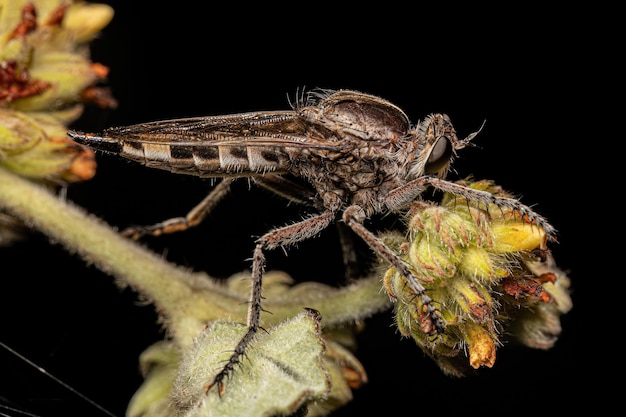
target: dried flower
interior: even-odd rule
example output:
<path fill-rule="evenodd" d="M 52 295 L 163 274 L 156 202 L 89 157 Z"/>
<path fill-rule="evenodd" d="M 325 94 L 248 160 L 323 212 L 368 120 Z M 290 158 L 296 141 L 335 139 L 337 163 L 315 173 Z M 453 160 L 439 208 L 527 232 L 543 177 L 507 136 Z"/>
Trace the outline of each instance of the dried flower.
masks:
<path fill-rule="evenodd" d="M 101 66 L 90 61 L 86 42 L 92 39 L 95 34 L 109 23 L 114 13 L 109 6 L 57 0 L 10 1 L 3 0 L 0 4 L 0 164 L 27 178 L 56 184 L 91 179 L 95 172 L 95 160 L 92 152 L 76 146 L 66 137 L 67 125 L 77 119 L 82 113 L 87 97 L 93 96 L 93 88 L 108 91 L 97 86 L 109 72 Z M 99 94 L 99 104 L 108 107 L 116 107 L 116 102 L 108 93 Z"/>
<path fill-rule="evenodd" d="M 92 103 L 101 107 L 114 108 L 117 104 L 108 89 L 99 85 L 107 76 L 108 68 L 90 61 L 87 42 L 113 18 L 113 9 L 106 5 L 60 0 L 0 0 L 0 165 L 30 180 L 54 187 L 68 183 L 89 180 L 95 175 L 96 163 L 93 151 L 79 146 L 67 138 L 68 125 L 81 116 L 86 103 Z M 9 244 L 8 236 L 19 237 L 21 232 L 15 222 L 3 222 L 0 227 L 14 230 L 0 233 Z"/>

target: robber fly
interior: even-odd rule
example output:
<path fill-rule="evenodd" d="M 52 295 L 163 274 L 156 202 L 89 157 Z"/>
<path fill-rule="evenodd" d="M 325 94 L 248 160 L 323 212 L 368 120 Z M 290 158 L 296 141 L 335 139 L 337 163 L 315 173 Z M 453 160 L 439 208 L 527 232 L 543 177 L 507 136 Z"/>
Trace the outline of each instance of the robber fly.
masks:
<path fill-rule="evenodd" d="M 431 335 L 442 334 L 447 324 L 415 273 L 373 233 L 364 226 L 364 221 L 373 215 L 402 212 L 429 187 L 456 194 L 479 204 L 493 204 L 519 213 L 551 235 L 555 232 L 545 219 L 515 199 L 495 197 L 489 193 L 471 189 L 444 179 L 457 150 L 467 147 L 478 132 L 459 140 L 449 118 L 443 114 L 431 114 L 413 126 L 402 109 L 382 98 L 354 91 L 315 90 L 302 95 L 290 110 L 257 112 L 159 121 L 107 129 L 99 136 L 70 131 L 68 135 L 75 141 L 97 150 L 113 153 L 151 167 L 189 175 L 224 178 L 202 202 L 184 218 L 172 219 L 153 226 L 126 229 L 123 234 L 135 238 L 148 234 L 156 235 L 185 229 L 198 223 L 228 190 L 232 181 L 238 177 L 246 177 L 288 199 L 314 207 L 317 214 L 289 225 L 271 230 L 257 240 L 253 253 L 251 269 L 252 281 L 246 333 L 234 350 L 228 362 L 208 386 L 223 391 L 225 378 L 241 360 L 247 347 L 260 327 L 262 281 L 265 265 L 264 251 L 288 246 L 313 237 L 335 222 L 342 223 L 366 242 L 369 247 L 404 276 L 410 289 L 423 302 L 425 327 Z M 303 180 L 309 188 L 293 181 L 293 176 Z"/>

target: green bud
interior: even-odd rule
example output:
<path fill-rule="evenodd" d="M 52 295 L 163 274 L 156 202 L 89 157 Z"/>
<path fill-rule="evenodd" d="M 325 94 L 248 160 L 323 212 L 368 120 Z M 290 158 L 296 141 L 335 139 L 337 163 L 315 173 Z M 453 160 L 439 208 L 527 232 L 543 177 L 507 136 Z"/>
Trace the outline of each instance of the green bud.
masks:
<path fill-rule="evenodd" d="M 41 111 L 63 107 L 68 103 L 74 103 L 80 101 L 82 91 L 95 82 L 97 78 L 92 68 L 90 61 L 83 56 L 68 52 L 50 52 L 45 54 L 41 53 L 30 69 L 30 78 L 46 83 L 49 87 L 37 94 L 15 100 L 10 106 L 15 109 L 26 112 Z"/>
<path fill-rule="evenodd" d="M 95 175 L 95 157 L 92 151 L 79 146 L 65 136 L 65 127 L 58 122 L 54 117 L 44 114 L 28 114 L 6 109 L 0 109 L 0 165 L 22 176 L 36 180 L 53 181 L 61 180 L 71 182 L 90 179 Z"/>
<path fill-rule="evenodd" d="M 67 30 L 72 33 L 76 42 L 81 43 L 90 41 L 103 29 L 110 23 L 114 15 L 114 11 L 112 7 L 104 4 L 100 4 L 79 2 L 71 5 L 67 8 L 65 16 L 63 20 L 63 27 Z"/>
<path fill-rule="evenodd" d="M 461 274 L 471 277 L 477 280 L 496 281 L 500 278 L 506 276 L 508 273 L 507 263 L 505 259 L 481 247 L 468 247 L 464 252 L 464 256 L 460 263 L 459 267 Z"/>

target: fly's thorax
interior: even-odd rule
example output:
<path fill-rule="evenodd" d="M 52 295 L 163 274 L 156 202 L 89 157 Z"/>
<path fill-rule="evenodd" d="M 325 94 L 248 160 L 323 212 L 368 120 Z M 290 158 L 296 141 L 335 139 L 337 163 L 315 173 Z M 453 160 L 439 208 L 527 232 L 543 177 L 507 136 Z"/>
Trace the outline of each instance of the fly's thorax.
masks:
<path fill-rule="evenodd" d="M 387 194 L 380 191 L 385 188 L 385 184 L 369 188 L 353 187 L 352 184 L 339 184 L 335 183 L 311 181 L 312 184 L 315 189 L 324 208 L 328 209 L 333 212 L 339 212 L 349 206 L 356 205 L 360 207 L 364 210 L 366 216 L 369 217 L 383 212 L 385 206 L 383 197 Z"/>
<path fill-rule="evenodd" d="M 376 151 L 354 150 L 345 154 L 340 158 L 322 158 L 319 153 L 312 153 L 310 158 L 301 161 L 295 166 L 299 169 L 297 175 L 308 180 L 322 200 L 325 208 L 335 211 L 354 204 L 363 208 L 368 216 L 381 212 L 384 207 L 384 198 L 388 192 L 406 182 L 406 167 L 399 166 L 396 159 L 380 148 L 376 148 Z"/>
<path fill-rule="evenodd" d="M 395 105 L 381 98 L 352 91 L 339 91 L 331 94 L 320 94 L 316 97 L 320 100 L 312 105 L 302 107 L 298 109 L 299 116 L 308 123 L 320 125 L 338 135 L 337 139 L 341 140 L 347 136 L 351 136 L 368 141 L 377 141 L 381 143 L 393 143 L 406 135 L 410 125 L 407 115 Z"/>

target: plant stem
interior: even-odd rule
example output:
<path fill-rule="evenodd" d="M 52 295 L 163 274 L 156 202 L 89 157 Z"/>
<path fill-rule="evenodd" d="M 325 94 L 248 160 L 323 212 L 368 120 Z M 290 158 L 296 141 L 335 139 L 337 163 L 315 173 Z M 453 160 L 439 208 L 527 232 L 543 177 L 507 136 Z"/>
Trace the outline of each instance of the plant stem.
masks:
<path fill-rule="evenodd" d="M 192 272 L 187 269 L 172 264 L 134 241 L 123 237 L 109 225 L 75 205 L 53 194 L 49 189 L 14 174 L 0 167 L 0 210 L 4 210 L 19 218 L 28 226 L 46 235 L 54 242 L 61 244 L 71 253 L 75 253 L 104 272 L 114 277 L 119 285 L 128 285 L 154 304 L 159 314 L 163 316 L 166 325 L 179 344 L 188 345 L 208 321 L 231 318 L 245 321 L 248 293 L 234 290 L 203 273 Z M 337 289 L 317 283 L 305 283 L 286 290 L 283 296 L 268 297 L 263 307 L 273 314 L 264 315 L 265 325 L 272 325 L 295 315 L 304 307 L 315 308 L 322 312 L 325 326 L 349 322 L 367 317 L 391 306 L 389 299 L 381 290 L 380 277 L 373 276 L 346 287 Z"/>

